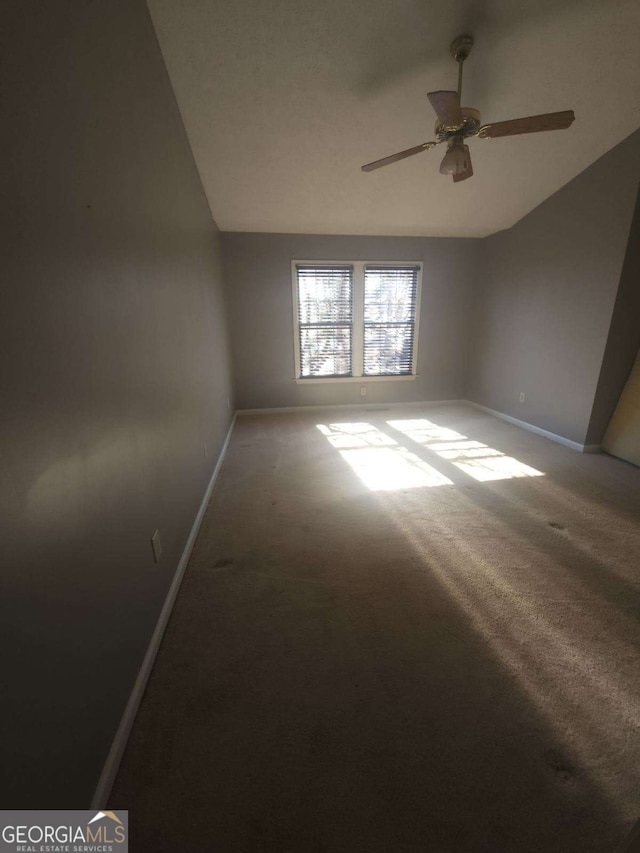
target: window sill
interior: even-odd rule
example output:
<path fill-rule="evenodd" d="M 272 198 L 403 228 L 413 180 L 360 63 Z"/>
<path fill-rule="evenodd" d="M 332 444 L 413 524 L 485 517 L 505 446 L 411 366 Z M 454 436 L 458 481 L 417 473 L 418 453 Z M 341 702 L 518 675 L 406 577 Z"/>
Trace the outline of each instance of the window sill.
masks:
<path fill-rule="evenodd" d="M 318 384 L 333 383 L 337 384 L 348 383 L 358 383 L 361 385 L 372 383 L 383 382 L 410 381 L 418 378 L 416 373 L 411 375 L 385 376 L 367 376 L 345 377 L 327 377 L 295 378 L 293 381 L 297 384 Z"/>

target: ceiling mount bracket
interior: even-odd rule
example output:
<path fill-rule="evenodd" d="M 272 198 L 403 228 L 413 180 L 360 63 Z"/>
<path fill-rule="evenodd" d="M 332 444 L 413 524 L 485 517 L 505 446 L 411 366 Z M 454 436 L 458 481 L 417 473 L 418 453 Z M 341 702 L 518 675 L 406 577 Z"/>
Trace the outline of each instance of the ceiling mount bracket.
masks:
<path fill-rule="evenodd" d="M 454 39 L 450 46 L 450 53 L 457 62 L 461 62 L 467 59 L 471 51 L 474 42 L 472 36 L 465 34 Z"/>

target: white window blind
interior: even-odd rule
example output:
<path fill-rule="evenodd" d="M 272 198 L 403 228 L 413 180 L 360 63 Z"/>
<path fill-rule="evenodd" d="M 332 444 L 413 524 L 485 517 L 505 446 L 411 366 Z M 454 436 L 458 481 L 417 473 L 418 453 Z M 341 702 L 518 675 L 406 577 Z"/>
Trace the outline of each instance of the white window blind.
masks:
<path fill-rule="evenodd" d="M 419 267 L 396 267 L 366 265 L 364 272 L 364 351 L 363 376 L 397 375 L 411 375 L 413 368 L 413 354 Z"/>
<path fill-rule="evenodd" d="M 352 375 L 353 278 L 353 267 L 349 265 L 323 266 L 308 265 L 296 265 L 297 279 L 298 326 L 301 377 L 347 377 Z"/>

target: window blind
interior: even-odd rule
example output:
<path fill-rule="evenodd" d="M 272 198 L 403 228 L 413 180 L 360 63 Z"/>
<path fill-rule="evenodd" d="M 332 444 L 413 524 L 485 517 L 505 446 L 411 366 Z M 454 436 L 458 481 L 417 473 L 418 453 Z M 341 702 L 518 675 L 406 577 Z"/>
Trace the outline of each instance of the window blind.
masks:
<path fill-rule="evenodd" d="M 363 375 L 408 375 L 412 373 L 419 267 L 390 267 L 366 265 L 364 277 L 364 366 Z"/>
<path fill-rule="evenodd" d="M 316 266 L 312 265 L 297 265 L 297 290 L 299 341 L 301 377 L 329 377 L 350 376 L 352 372 L 353 279 L 353 267 L 349 265 Z"/>

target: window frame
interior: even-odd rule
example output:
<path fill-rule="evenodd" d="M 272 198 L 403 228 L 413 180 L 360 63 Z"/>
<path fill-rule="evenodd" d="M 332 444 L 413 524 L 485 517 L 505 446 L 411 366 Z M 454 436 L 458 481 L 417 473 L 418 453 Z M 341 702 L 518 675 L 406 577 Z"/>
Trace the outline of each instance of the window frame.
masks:
<path fill-rule="evenodd" d="M 423 261 L 333 260 L 320 260 L 292 259 L 291 264 L 294 354 L 294 380 L 297 384 L 348 383 L 390 382 L 415 380 L 418 376 L 417 369 Z M 351 365 L 353 375 L 342 377 L 331 376 L 305 377 L 301 376 L 300 334 L 298 319 L 298 284 L 297 265 L 324 266 L 328 267 L 349 266 L 353 268 Z M 364 375 L 364 283 L 366 266 L 387 267 L 392 269 L 411 268 L 418 267 L 411 373 L 394 375 Z"/>

